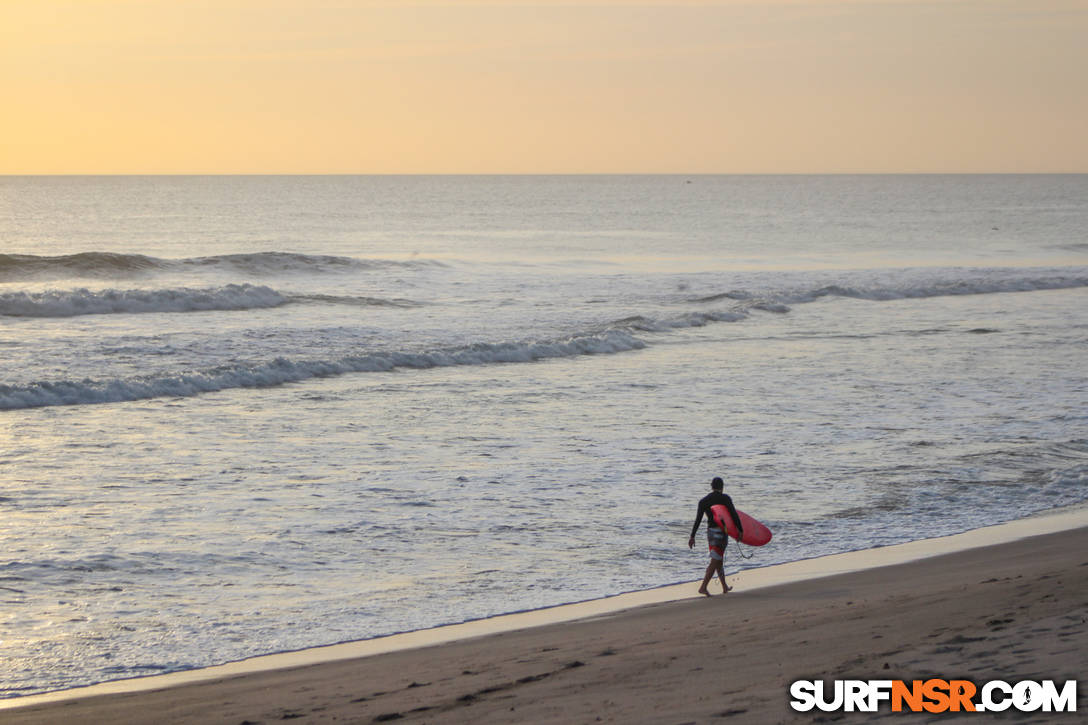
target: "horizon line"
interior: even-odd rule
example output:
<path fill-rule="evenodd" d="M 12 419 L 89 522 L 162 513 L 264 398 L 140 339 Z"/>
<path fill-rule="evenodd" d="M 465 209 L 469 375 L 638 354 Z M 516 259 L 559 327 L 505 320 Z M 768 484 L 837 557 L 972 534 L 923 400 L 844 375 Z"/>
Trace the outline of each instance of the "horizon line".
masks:
<path fill-rule="evenodd" d="M 0 178 L 89 177 L 309 177 L 550 177 L 615 177 L 619 176 L 706 177 L 740 176 L 761 177 L 804 176 L 869 176 L 876 177 L 899 176 L 1069 176 L 1088 175 L 1088 171 L 913 171 L 891 172 L 836 171 L 818 172 L 806 171 L 790 172 L 603 172 L 84 172 L 0 173 Z"/>

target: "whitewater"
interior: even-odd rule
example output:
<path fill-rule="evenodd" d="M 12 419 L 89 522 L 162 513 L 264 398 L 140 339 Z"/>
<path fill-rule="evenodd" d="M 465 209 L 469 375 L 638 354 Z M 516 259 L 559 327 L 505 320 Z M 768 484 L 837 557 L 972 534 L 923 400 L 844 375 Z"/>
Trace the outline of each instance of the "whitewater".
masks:
<path fill-rule="evenodd" d="M 720 474 L 737 504 L 776 531 L 773 545 L 726 565 L 733 570 L 962 531 L 1088 500 L 1088 176 L 729 177 L 0 177 L 0 552 L 0 696 L 8 697 L 427 627 L 694 579 L 704 561 L 685 547 L 697 500 Z"/>

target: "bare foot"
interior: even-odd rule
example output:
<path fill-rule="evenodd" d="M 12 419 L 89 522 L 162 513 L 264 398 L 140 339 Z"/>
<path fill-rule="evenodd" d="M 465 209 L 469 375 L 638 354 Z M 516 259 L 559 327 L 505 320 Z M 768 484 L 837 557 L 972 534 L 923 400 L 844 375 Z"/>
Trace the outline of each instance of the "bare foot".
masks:
<path fill-rule="evenodd" d="M 722 583 L 723 589 L 723 593 L 727 593 L 731 591 L 734 587 L 729 586 L 723 582 Z"/>
<path fill-rule="evenodd" d="M 705 587 L 703 588 L 698 589 L 698 593 L 702 594 L 706 596 L 712 596 L 708 590 Z"/>

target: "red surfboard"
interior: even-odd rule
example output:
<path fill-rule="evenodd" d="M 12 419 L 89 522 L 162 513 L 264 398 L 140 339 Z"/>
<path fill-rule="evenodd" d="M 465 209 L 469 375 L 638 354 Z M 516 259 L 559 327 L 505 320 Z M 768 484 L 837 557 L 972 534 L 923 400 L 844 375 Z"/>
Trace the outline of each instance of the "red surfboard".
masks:
<path fill-rule="evenodd" d="M 712 515 L 720 528 L 724 528 L 729 536 L 745 544 L 752 546 L 761 546 L 767 544 L 772 539 L 772 532 L 763 524 L 742 511 L 737 510 L 743 529 L 743 538 L 737 539 L 737 531 L 731 516 L 724 505 L 719 504 L 709 507 Z"/>

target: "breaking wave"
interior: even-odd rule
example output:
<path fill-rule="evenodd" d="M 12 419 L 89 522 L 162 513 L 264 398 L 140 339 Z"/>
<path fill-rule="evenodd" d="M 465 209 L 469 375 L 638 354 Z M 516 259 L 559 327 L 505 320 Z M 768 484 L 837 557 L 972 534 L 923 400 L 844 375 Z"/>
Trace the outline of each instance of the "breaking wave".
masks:
<path fill-rule="evenodd" d="M 0 316 L 52 318 L 99 314 L 169 313 L 218 310 L 244 310 L 276 307 L 287 303 L 291 299 L 266 286 L 232 285 L 207 289 L 125 290 L 92 291 L 85 289 L 31 293 L 21 292 L 0 294 Z"/>
<path fill-rule="evenodd" d="M 362 296 L 312 295 L 286 295 L 269 287 L 244 284 L 232 284 L 215 288 L 184 288 L 153 290 L 105 290 L 93 291 L 85 289 L 60 291 L 0 293 L 0 316 L 17 317 L 56 318 L 103 314 L 171 313 L 206 311 L 234 311 L 271 308 L 297 302 L 349 305 L 361 307 L 389 307 L 406 308 L 419 307 L 422 303 L 406 299 L 385 299 Z"/>
<path fill-rule="evenodd" d="M 170 376 L 95 381 L 91 380 L 66 380 L 55 382 L 40 382 L 19 386 L 0 385 L 0 410 L 50 406 L 123 402 L 163 397 L 185 397 L 236 388 L 258 388 L 352 373 L 385 372 L 403 368 L 420 369 L 453 366 L 532 362 L 545 359 L 624 352 L 644 348 L 645 343 L 625 331 L 613 329 L 601 333 L 535 342 L 485 343 L 425 352 L 376 352 L 325 361 L 317 360 L 293 361 L 281 357 L 264 364 L 227 366 L 208 371 Z"/>
<path fill-rule="evenodd" d="M 413 268 L 444 267 L 443 263 L 434 260 L 414 259 L 404 261 L 380 259 L 363 259 L 326 255 L 313 255 L 285 252 L 266 252 L 171 259 L 159 258 L 136 254 L 122 254 L 99 252 L 86 252 L 71 255 L 49 256 L 0 254 L 0 281 L 23 281 L 29 278 L 95 278 L 104 279 L 146 276 L 161 272 L 180 271 L 199 269 L 222 269 L 251 276 L 281 275 L 302 272 L 328 272 L 391 268 Z"/>

